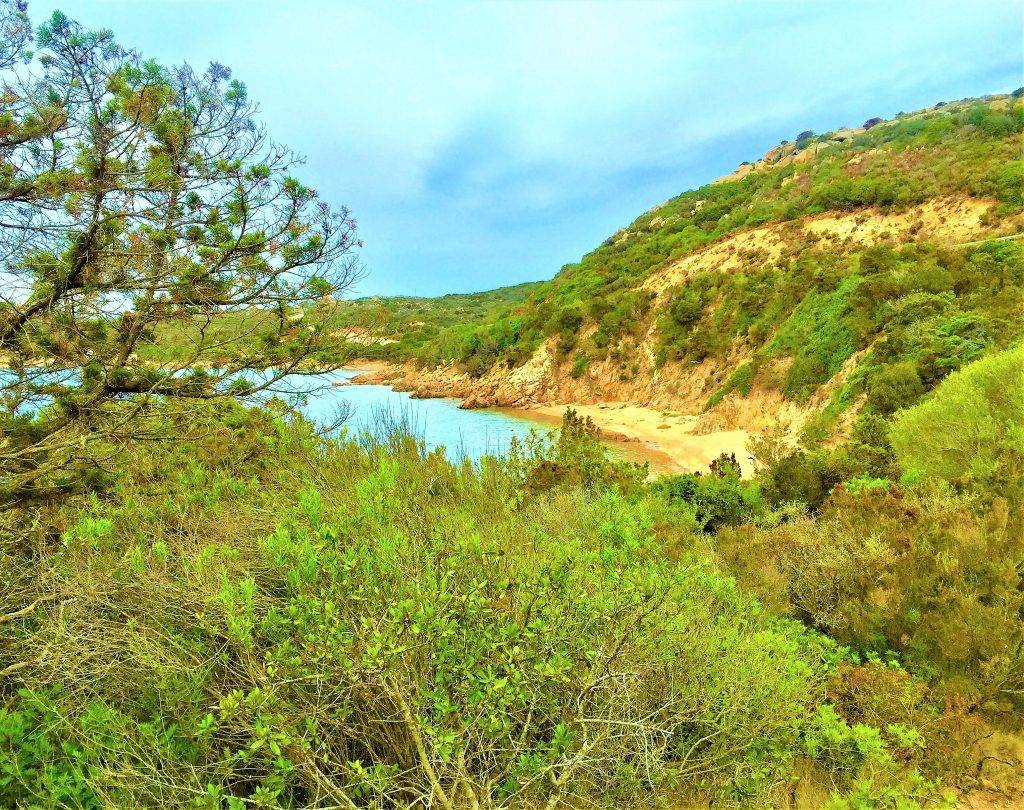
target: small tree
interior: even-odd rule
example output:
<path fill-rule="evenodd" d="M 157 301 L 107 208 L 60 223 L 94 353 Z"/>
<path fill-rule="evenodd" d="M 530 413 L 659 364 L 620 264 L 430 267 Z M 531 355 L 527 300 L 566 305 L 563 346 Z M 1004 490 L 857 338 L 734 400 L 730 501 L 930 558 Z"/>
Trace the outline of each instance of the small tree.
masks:
<path fill-rule="evenodd" d="M 346 288 L 355 280 L 355 225 L 346 210 L 334 212 L 291 174 L 297 156 L 271 141 L 257 122 L 244 85 L 217 63 L 201 74 L 186 66 L 168 70 L 118 45 L 109 31 L 89 32 L 57 11 L 37 32 L 38 53 L 24 65 L 18 60 L 29 33 L 23 4 L 3 4 L 1 66 L 6 89 L 0 103 L 0 355 L 8 369 L 0 377 L 0 506 L 46 497 L 83 485 L 89 471 L 101 470 L 104 453 L 116 452 L 134 438 L 159 435 L 159 423 L 147 419 L 155 399 L 252 397 L 277 386 L 330 338 L 302 315 L 305 308 Z M 148 344 L 174 337 L 173 359 L 157 362 L 139 357 Z"/>

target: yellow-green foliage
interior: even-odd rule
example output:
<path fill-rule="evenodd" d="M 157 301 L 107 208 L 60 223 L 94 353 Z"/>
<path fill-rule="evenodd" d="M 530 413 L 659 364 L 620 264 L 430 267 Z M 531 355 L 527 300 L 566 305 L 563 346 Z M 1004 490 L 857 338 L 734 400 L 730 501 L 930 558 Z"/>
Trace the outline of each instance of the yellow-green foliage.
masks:
<path fill-rule="evenodd" d="M 1024 509 L 1020 501 L 997 498 L 988 504 L 975 495 L 955 495 L 942 485 L 907 491 L 897 487 L 861 485 L 856 493 L 837 490 L 816 519 L 801 519 L 768 529 L 746 526 L 722 531 L 715 541 L 720 557 L 742 586 L 782 612 L 789 612 L 861 652 L 882 655 L 892 652 L 913 671 L 972 706 L 1016 725 L 1024 715 L 1024 643 L 1022 562 L 1024 558 Z"/>
<path fill-rule="evenodd" d="M 1015 482 L 1024 474 L 1024 345 L 978 360 L 946 378 L 928 399 L 896 417 L 891 436 L 892 445 L 903 467 L 909 471 L 915 470 L 956 483 Z"/>
<path fill-rule="evenodd" d="M 693 517 L 605 465 L 583 422 L 569 422 L 569 436 L 548 450 L 536 445 L 507 459 L 455 465 L 399 435 L 386 442 L 324 442 L 304 422 L 223 405 L 166 415 L 179 443 L 138 447 L 113 463 L 116 488 L 104 496 L 41 511 L 5 515 L 0 552 L 6 618 L 0 665 L 0 804 L 7 806 L 315 807 L 626 806 L 692 792 L 763 806 L 789 780 L 795 759 L 816 757 L 838 788 L 908 798 L 935 791 L 914 772 L 914 737 L 823 714 L 825 682 L 844 652 L 815 632 L 766 612 L 697 552 L 664 553 L 677 518 L 690 527 Z"/>

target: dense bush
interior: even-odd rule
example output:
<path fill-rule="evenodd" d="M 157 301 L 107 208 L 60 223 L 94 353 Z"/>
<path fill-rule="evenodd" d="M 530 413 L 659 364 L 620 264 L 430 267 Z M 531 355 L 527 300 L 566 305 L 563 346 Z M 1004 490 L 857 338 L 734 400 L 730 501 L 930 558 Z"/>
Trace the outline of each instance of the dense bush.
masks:
<path fill-rule="evenodd" d="M 913 363 L 905 361 L 884 368 L 872 378 L 869 391 L 869 402 L 877 412 L 887 415 L 916 403 L 925 390 L 921 379 Z"/>
<path fill-rule="evenodd" d="M 653 484 L 653 491 L 661 494 L 671 502 L 686 505 L 692 509 L 698 527 L 707 532 L 713 532 L 724 526 L 734 526 L 755 521 L 764 512 L 759 484 L 741 481 L 739 467 L 734 456 L 722 456 L 714 462 L 708 475 L 698 473 L 663 477 Z"/>
<path fill-rule="evenodd" d="M 301 421 L 225 407 L 166 413 L 183 440 L 175 447 L 140 448 L 121 466 L 111 495 L 29 516 L 7 514 L 0 557 L 9 614 L 0 663 L 7 675 L 0 690 L 0 802 L 100 806 L 378 806 L 421 802 L 450 807 L 500 804 L 622 806 L 668 791 L 763 801 L 789 778 L 794 757 L 815 757 L 827 672 L 844 654 L 821 636 L 766 613 L 694 552 L 668 558 L 654 526 L 670 513 L 628 468 L 606 460 L 587 423 L 571 418 L 556 444 L 534 443 L 505 460 L 457 466 L 401 436 L 336 444 L 320 439 Z M 852 784 L 890 756 L 884 744 L 835 770 L 837 785 Z M 886 784 L 912 793 L 918 783 L 907 769 L 887 774 Z M 735 470 L 722 463 L 720 487 L 736 487 Z"/>
<path fill-rule="evenodd" d="M 852 480 L 891 479 L 899 476 L 889 438 L 890 422 L 876 413 L 865 411 L 855 421 L 845 441 L 811 450 L 795 447 L 780 433 L 757 436 L 751 440 L 751 450 L 760 465 L 758 477 L 762 492 L 769 506 L 777 508 L 790 504 L 796 504 L 812 511 L 819 510 L 835 486 Z"/>
<path fill-rule="evenodd" d="M 980 360 L 953 374 L 940 385 L 927 400 L 898 416 L 892 429 L 892 443 L 900 462 L 906 470 L 916 470 L 953 483 L 988 486 L 996 490 L 1009 485 L 1008 495 L 1022 496 L 1021 479 L 1024 474 L 1024 347 L 1017 347 Z"/>
<path fill-rule="evenodd" d="M 1024 518 L 1021 503 L 998 499 L 986 507 L 972 497 L 954 495 L 938 486 L 915 492 L 889 487 L 866 488 L 854 495 L 837 489 L 818 520 L 801 519 L 767 530 L 746 526 L 722 532 L 715 543 L 727 566 L 745 586 L 782 611 L 788 611 L 857 650 L 882 654 L 895 651 L 911 670 L 974 705 L 1017 724 L 1022 716 L 1021 688 L 1024 684 L 1024 590 L 1022 580 Z"/>

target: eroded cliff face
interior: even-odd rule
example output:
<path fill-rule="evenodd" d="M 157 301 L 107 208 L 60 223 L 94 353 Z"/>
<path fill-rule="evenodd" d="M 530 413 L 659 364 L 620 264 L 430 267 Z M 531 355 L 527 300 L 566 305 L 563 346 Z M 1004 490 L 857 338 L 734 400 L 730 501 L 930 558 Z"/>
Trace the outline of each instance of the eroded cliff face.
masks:
<path fill-rule="evenodd" d="M 454 365 L 418 369 L 413 363 L 386 366 L 363 376 L 359 381 L 386 383 L 420 398 L 453 397 L 462 400 L 462 407 L 527 407 L 551 404 L 592 404 L 622 402 L 677 413 L 700 414 L 694 429 L 698 434 L 738 429 L 756 433 L 780 425 L 793 433 L 828 402 L 833 392 L 852 374 L 865 351 L 858 352 L 848 359 L 838 374 L 799 404 L 785 398 L 779 390 L 754 387 L 746 396 L 732 391 L 710 408 L 707 401 L 731 374 L 753 356 L 754 348 L 738 341 L 723 360 L 708 359 L 701 362 L 657 362 L 657 321 L 672 292 L 698 274 L 709 271 L 745 272 L 814 249 L 850 251 L 876 244 L 901 245 L 924 241 L 954 245 L 1022 229 L 1024 221 L 989 218 L 995 201 L 961 197 L 932 200 L 894 214 L 870 208 L 849 213 L 828 213 L 794 222 L 757 227 L 734 234 L 668 264 L 646 277 L 641 287 L 653 293 L 647 317 L 636 337 L 623 340 L 606 359 L 591 361 L 582 373 L 573 374 L 575 353 L 558 359 L 554 337 L 541 344 L 526 363 L 513 369 L 499 364 L 475 379 Z M 784 376 L 788 359 L 778 359 L 772 371 Z M 857 402 L 844 419 L 849 423 L 859 406 Z"/>
<path fill-rule="evenodd" d="M 705 410 L 707 400 L 716 387 L 718 365 L 711 360 L 696 366 L 669 362 L 658 369 L 652 356 L 645 359 L 637 373 L 625 378 L 618 364 L 610 360 L 595 364 L 577 379 L 570 373 L 571 362 L 554 363 L 554 340 L 542 345 L 527 364 L 513 369 L 495 368 L 475 379 L 451 365 L 422 369 L 413 364 L 385 364 L 356 378 L 353 382 L 386 384 L 400 391 L 409 391 L 414 398 L 450 397 L 460 399 L 463 408 L 509 407 L 524 408 L 547 405 L 589 405 L 625 403 L 673 413 L 698 415 L 692 431 L 700 435 L 735 430 L 762 432 L 778 425 L 789 431 L 797 431 L 811 414 L 825 405 L 833 389 L 856 367 L 856 357 L 848 361 L 848 367 L 803 405 L 793 403 L 774 390 L 753 389 L 747 397 L 731 393 L 715 406 Z"/>

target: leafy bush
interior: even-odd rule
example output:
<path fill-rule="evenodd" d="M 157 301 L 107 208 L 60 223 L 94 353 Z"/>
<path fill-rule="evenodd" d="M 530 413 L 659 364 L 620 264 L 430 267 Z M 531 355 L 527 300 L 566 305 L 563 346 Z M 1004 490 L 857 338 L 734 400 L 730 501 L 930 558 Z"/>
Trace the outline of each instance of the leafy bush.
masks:
<path fill-rule="evenodd" d="M 885 368 L 871 380 L 869 392 L 869 402 L 879 413 L 887 415 L 913 404 L 924 394 L 924 386 L 913 363 L 905 361 Z"/>
<path fill-rule="evenodd" d="M 929 475 L 959 484 L 982 485 L 1019 482 L 1024 470 L 1024 347 L 1018 347 L 979 360 L 948 377 L 923 403 L 898 415 L 892 430 L 892 443 L 901 464 L 907 470 L 919 470 Z"/>
<path fill-rule="evenodd" d="M 725 457 L 713 463 L 711 473 L 705 476 L 698 473 L 663 477 L 654 484 L 654 491 L 660 493 L 671 502 L 683 503 L 693 508 L 699 528 L 711 533 L 724 526 L 734 526 L 755 521 L 764 510 L 759 484 L 741 481 L 739 474 L 739 466 L 734 458 Z"/>
<path fill-rule="evenodd" d="M 507 461 L 509 471 L 520 483 L 524 492 L 533 495 L 557 488 L 580 487 L 588 489 L 612 487 L 625 492 L 637 492 L 647 474 L 647 466 L 610 458 L 604 446 L 600 443 L 598 430 L 590 417 L 580 417 L 574 409 L 568 407 L 564 413 L 560 431 L 554 440 L 536 435 L 523 442 L 513 438 Z"/>
<path fill-rule="evenodd" d="M 31 607 L 9 624 L 2 655 L 10 674 L 0 694 L 0 794 L 6 804 L 67 802 L 79 806 L 295 806 L 433 803 L 451 807 L 491 803 L 623 805 L 680 789 L 759 803 L 790 776 L 793 758 L 805 751 L 805 724 L 822 702 L 828 669 L 842 654 L 818 634 L 768 614 L 694 553 L 667 557 L 653 522 L 670 514 L 635 481 L 630 491 L 601 455 L 586 423 L 569 418 L 562 439 L 509 459 L 457 466 L 400 436 L 381 441 L 326 443 L 300 420 L 231 408 L 205 409 L 166 412 L 172 423 L 193 426 L 197 438 L 157 452 L 143 446 L 119 469 L 117 497 L 65 505 L 48 517 L 63 527 L 63 542 L 36 556 L 20 541 L 1 546 L 0 570 L 15 586 L 6 596 Z M 534 487 L 539 463 L 562 470 L 554 486 Z M 721 463 L 720 490 L 739 487 L 732 464 Z M 35 517 L 6 527 L 30 537 Z M 37 692 L 12 687 L 32 683 L 55 685 Z"/>
<path fill-rule="evenodd" d="M 940 488 L 909 492 L 897 487 L 863 488 L 855 495 L 839 490 L 828 500 L 819 520 L 800 519 L 766 530 L 746 526 L 721 532 L 715 541 L 720 555 L 742 584 L 781 610 L 786 610 L 857 650 L 884 655 L 893 650 L 912 672 L 937 684 L 939 690 L 1002 718 L 1019 718 L 1024 672 L 1024 628 L 1018 618 L 1024 607 L 1020 565 L 1024 554 L 1024 514 L 1017 503 L 1000 499 L 983 508 L 972 498 L 953 495 Z"/>

